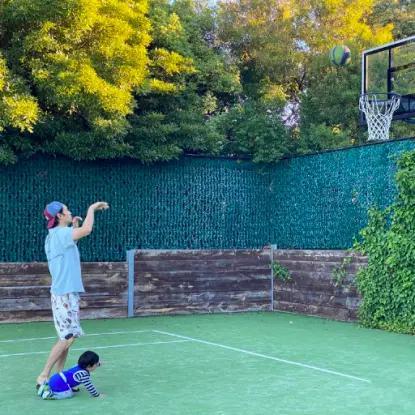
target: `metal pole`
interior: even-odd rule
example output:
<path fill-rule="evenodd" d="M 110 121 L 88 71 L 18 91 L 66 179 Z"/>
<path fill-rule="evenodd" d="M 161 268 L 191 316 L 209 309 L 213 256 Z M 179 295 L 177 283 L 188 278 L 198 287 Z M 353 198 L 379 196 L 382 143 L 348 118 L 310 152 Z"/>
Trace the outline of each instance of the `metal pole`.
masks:
<path fill-rule="evenodd" d="M 128 250 L 127 253 L 128 280 L 128 296 L 127 294 L 128 301 L 127 305 L 128 309 L 127 312 L 128 317 L 133 317 L 134 315 L 134 285 L 135 280 L 134 275 L 134 264 L 135 250 Z"/>
<path fill-rule="evenodd" d="M 389 50 L 388 53 L 388 61 L 387 80 L 387 87 L 388 99 L 390 99 L 390 95 L 388 95 L 392 92 L 393 88 L 393 80 L 394 72 L 392 72 L 393 62 L 393 57 L 392 50 Z"/>
<path fill-rule="evenodd" d="M 367 84 L 367 58 L 365 52 L 362 53 L 361 66 L 361 95 L 366 94 L 367 92 L 368 85 Z"/>

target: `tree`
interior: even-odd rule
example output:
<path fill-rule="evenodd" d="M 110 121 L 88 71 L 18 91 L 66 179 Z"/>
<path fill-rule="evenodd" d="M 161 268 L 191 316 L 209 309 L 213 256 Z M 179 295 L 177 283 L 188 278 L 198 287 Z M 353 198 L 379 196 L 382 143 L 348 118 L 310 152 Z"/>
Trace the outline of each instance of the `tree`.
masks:
<path fill-rule="evenodd" d="M 278 161 L 288 153 L 289 143 L 289 134 L 280 117 L 277 112 L 269 110 L 264 104 L 251 100 L 247 100 L 242 104 L 236 105 L 228 112 L 220 115 L 212 120 L 215 125 L 215 129 L 221 132 L 224 138 L 221 148 L 221 153 L 234 156 L 242 156 L 250 157 L 255 163 L 270 163 Z"/>
<path fill-rule="evenodd" d="M 326 57 L 322 55 L 315 58 L 310 66 L 307 87 L 301 95 L 301 130 L 299 144 L 300 152 L 314 151 L 325 148 L 333 148 L 361 143 L 366 140 L 366 131 L 358 123 L 358 102 L 360 91 L 360 79 L 361 63 L 360 58 L 362 50 L 391 41 L 393 36 L 401 37 L 407 23 L 415 20 L 415 9 L 402 1 L 387 2 L 382 0 L 373 3 L 372 7 L 366 10 L 365 20 L 371 29 L 371 35 L 367 36 L 367 30 L 360 31 L 365 36 L 357 36 L 344 39 L 338 43 L 346 43 L 352 48 L 352 63 L 345 67 L 337 68 L 330 65 Z M 391 128 L 391 138 L 399 138 L 413 136 L 415 131 L 413 125 L 402 122 L 393 122 Z M 383 74 L 379 84 L 385 83 L 385 74 L 378 72 Z"/>
<path fill-rule="evenodd" d="M 221 2 L 219 16 L 219 27 L 222 41 L 240 67 L 245 94 L 257 101 L 262 100 L 268 95 L 281 103 L 285 100 L 285 105 L 273 105 L 273 101 L 268 101 L 268 109 L 279 112 L 287 125 L 292 127 L 292 138 L 289 148 L 292 153 L 314 151 L 359 142 L 362 138 L 358 125 L 359 67 L 357 61 L 360 50 L 368 46 L 389 41 L 392 37 L 392 25 L 368 24 L 367 19 L 373 11 L 376 0 L 310 0 L 302 1 L 286 0 L 277 2 L 270 0 L 239 0 Z M 330 49 L 337 44 L 348 44 L 353 50 L 354 65 L 338 70 L 330 66 L 327 57 Z"/>
<path fill-rule="evenodd" d="M 352 50 L 353 59 L 350 65 L 342 67 L 336 67 L 328 62 L 328 56 L 319 55 L 309 67 L 308 86 L 300 95 L 301 104 L 299 130 L 299 136 L 296 146 L 296 151 L 303 153 L 320 151 L 325 149 L 342 147 L 362 143 L 365 138 L 364 131 L 359 125 L 359 112 L 358 103 L 360 91 L 360 63 L 356 56 L 359 52 Z"/>
<path fill-rule="evenodd" d="M 10 69 L 24 79 L 37 100 L 43 121 L 35 126 L 34 136 L 47 151 L 65 154 L 75 158 L 113 157 L 128 154 L 129 146 L 122 140 L 130 127 L 126 117 L 134 111 L 134 89 L 142 85 L 147 74 L 147 46 L 150 41 L 146 0 L 113 0 L 109 1 L 91 0 L 4 0 L 0 12 L 0 45 L 3 49 Z"/>
<path fill-rule="evenodd" d="M 370 25 L 393 25 L 393 38 L 397 40 L 405 38 L 414 35 L 415 31 L 415 3 L 410 0 L 378 0 L 375 5 L 373 12 L 368 21 Z"/>
<path fill-rule="evenodd" d="M 237 1 L 224 1 L 219 4 L 218 21 L 219 35 L 224 49 L 228 50 L 233 60 L 237 63 L 240 70 L 244 93 L 251 98 L 259 100 L 265 91 L 273 91 L 277 93 L 277 99 L 286 98 L 296 94 L 300 82 L 298 70 L 298 64 L 301 60 L 302 51 L 298 44 L 298 38 L 294 24 L 294 18 L 291 7 L 295 5 L 285 1 L 277 2 L 270 0 L 261 1 L 257 0 L 239 0 Z"/>
<path fill-rule="evenodd" d="M 357 125 L 357 103 L 359 75 L 357 57 L 363 48 L 387 42 L 395 35 L 409 33 L 413 20 L 411 2 L 393 0 L 394 13 L 389 12 L 386 0 L 222 0 L 217 8 L 208 7 L 207 0 L 3 0 L 0 4 L 0 126 L 2 130 L 0 163 L 13 162 L 17 154 L 30 154 L 36 151 L 61 154 L 78 159 L 133 157 L 145 162 L 176 158 L 185 152 L 215 154 L 251 155 L 255 161 L 275 161 L 287 153 L 305 152 L 361 142 L 363 136 Z M 331 47 L 341 42 L 351 46 L 355 60 L 352 65 L 341 69 L 331 68 L 326 57 Z M 392 129 L 402 135 L 409 128 L 394 125 Z"/>
<path fill-rule="evenodd" d="M 132 128 L 127 140 L 132 148 L 131 155 L 147 162 L 176 158 L 184 152 L 216 154 L 221 151 L 224 138 L 211 119 L 234 102 L 236 94 L 240 91 L 239 73 L 235 65 L 227 63 L 221 51 L 215 48 L 214 31 L 215 22 L 212 10 L 193 0 L 180 0 L 173 2 L 165 0 L 155 0 L 151 2 L 150 17 L 152 24 L 152 41 L 149 46 L 150 70 L 147 83 L 137 90 L 137 105 L 134 116 L 130 117 Z"/>

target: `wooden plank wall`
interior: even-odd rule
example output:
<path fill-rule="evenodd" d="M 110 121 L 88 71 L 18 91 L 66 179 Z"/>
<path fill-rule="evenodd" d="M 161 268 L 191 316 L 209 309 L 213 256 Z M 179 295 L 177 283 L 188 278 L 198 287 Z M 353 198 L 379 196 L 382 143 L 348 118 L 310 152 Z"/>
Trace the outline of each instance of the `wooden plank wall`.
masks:
<path fill-rule="evenodd" d="M 46 263 L 0 263 L 0 322 L 46 321 L 52 319 L 50 300 L 50 277 Z M 101 263 L 82 263 L 83 279 L 86 293 L 81 295 L 81 318 L 100 318 L 127 317 L 127 294 L 128 272 L 126 263 L 115 263 L 103 262 Z"/>
<path fill-rule="evenodd" d="M 134 315 L 179 314 L 270 310 L 271 304 L 271 265 L 270 248 L 259 250 L 138 250 L 135 255 L 134 266 L 135 287 L 134 294 Z"/>
<path fill-rule="evenodd" d="M 367 265 L 367 258 L 341 250 L 273 250 L 273 259 L 288 270 L 291 276 L 291 281 L 283 282 L 275 278 L 274 295 L 274 310 L 292 311 L 305 314 L 322 316 L 345 321 L 356 319 L 360 298 L 354 283 L 356 273 L 359 268 Z M 341 270 L 346 278 L 340 284 L 336 284 L 334 277 Z M 345 258 L 350 258 L 345 262 Z"/>
<path fill-rule="evenodd" d="M 175 314 L 269 310 L 271 305 L 271 251 L 267 248 L 259 250 L 137 250 L 134 261 L 134 315 Z M 333 279 L 333 273 L 341 267 L 345 257 L 351 257 L 346 251 L 273 250 L 273 259 L 289 270 L 293 280 L 282 283 L 278 278 L 274 278 L 274 310 L 290 311 L 344 320 L 355 320 L 360 299 L 353 281 L 358 268 L 367 264 L 366 258 L 353 255 L 349 264 L 343 266 L 347 279 L 337 286 Z M 14 322 L 52 320 L 49 291 L 50 279 L 46 263 L 0 263 L 0 322 Z M 81 296 L 82 318 L 96 318 L 127 317 L 128 263 L 82 263 L 84 283 L 87 292 Z"/>

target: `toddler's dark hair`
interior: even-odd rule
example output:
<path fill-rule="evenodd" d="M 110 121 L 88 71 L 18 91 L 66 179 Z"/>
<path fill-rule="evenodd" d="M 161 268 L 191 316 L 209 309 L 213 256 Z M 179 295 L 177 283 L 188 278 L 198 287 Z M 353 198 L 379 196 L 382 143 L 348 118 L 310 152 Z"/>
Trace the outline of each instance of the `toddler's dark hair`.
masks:
<path fill-rule="evenodd" d="M 99 362 L 99 355 L 92 351 L 86 351 L 80 356 L 78 360 L 78 364 L 82 369 L 86 369 L 87 367 L 92 366 Z"/>

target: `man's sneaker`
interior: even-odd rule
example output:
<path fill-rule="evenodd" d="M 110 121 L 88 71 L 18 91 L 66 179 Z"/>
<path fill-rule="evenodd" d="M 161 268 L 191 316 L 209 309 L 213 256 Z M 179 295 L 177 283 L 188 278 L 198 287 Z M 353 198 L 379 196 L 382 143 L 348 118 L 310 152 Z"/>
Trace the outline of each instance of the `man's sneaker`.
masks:
<path fill-rule="evenodd" d="M 42 395 L 45 389 L 50 387 L 48 385 L 48 384 L 45 380 L 45 382 L 37 386 L 37 393 L 39 397 L 42 397 Z"/>
<path fill-rule="evenodd" d="M 40 386 L 38 391 L 38 395 L 43 399 L 45 400 L 49 400 L 54 399 L 52 390 L 50 388 L 48 384 L 46 382 Z"/>
<path fill-rule="evenodd" d="M 53 393 L 50 389 L 46 390 L 45 390 L 42 395 L 42 399 L 47 400 L 51 400 L 55 399 Z"/>

